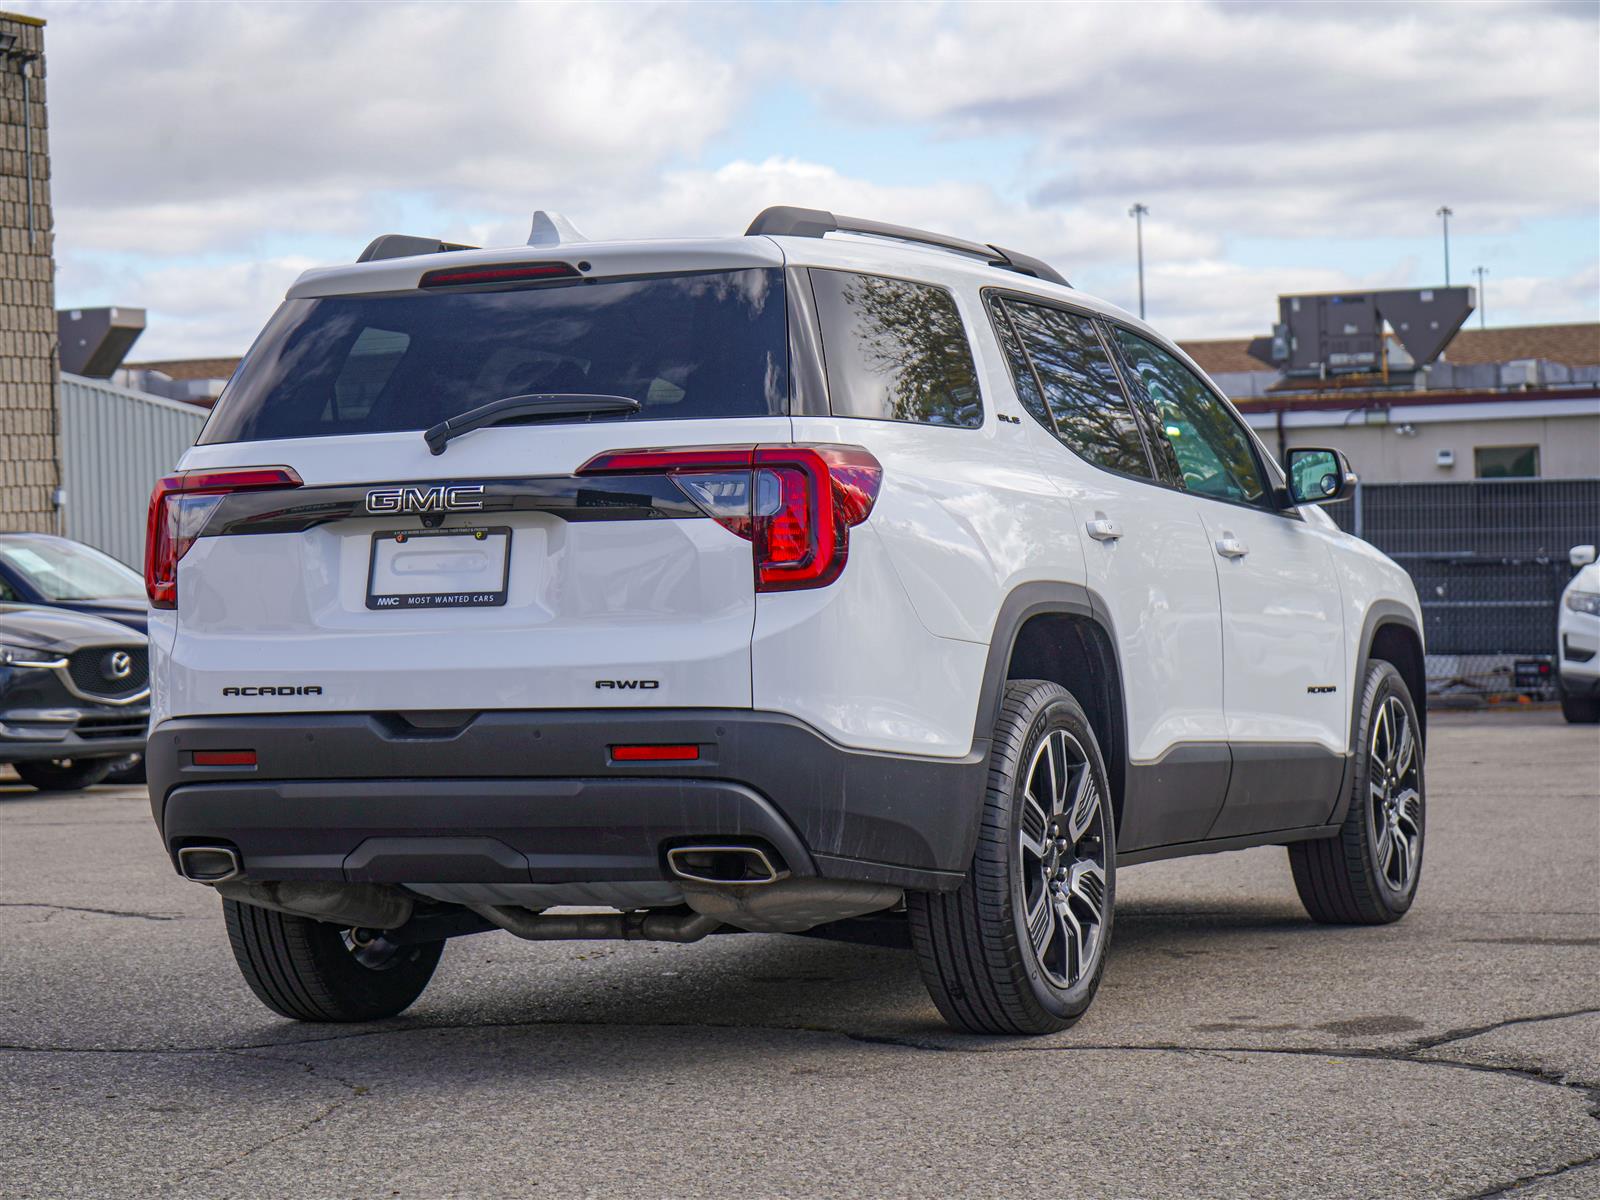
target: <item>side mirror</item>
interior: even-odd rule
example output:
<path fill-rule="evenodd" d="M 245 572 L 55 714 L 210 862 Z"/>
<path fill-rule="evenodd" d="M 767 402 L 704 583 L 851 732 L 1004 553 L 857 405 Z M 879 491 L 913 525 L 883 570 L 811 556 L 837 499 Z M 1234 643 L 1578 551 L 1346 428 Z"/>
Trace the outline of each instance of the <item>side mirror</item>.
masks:
<path fill-rule="evenodd" d="M 1290 505 L 1323 504 L 1349 499 L 1357 479 L 1344 454 L 1338 450 L 1317 448 L 1293 448 L 1286 453 L 1285 466 L 1288 477 L 1288 497 Z"/>
<path fill-rule="evenodd" d="M 1595 545 L 1587 544 L 1573 547 L 1570 551 L 1569 556 L 1570 564 L 1575 568 L 1581 568 L 1595 562 L 1597 557 L 1597 549 Z"/>

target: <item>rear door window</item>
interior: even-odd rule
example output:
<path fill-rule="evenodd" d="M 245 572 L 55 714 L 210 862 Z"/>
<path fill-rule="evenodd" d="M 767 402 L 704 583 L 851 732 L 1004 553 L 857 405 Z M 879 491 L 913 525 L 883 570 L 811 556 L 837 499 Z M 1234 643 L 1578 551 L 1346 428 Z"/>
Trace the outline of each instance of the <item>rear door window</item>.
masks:
<path fill-rule="evenodd" d="M 983 412 L 976 370 L 967 335 L 951 293 L 937 286 L 891 278 L 815 268 L 810 273 L 822 335 L 832 413 L 841 416 L 974 428 L 983 424 Z"/>
<path fill-rule="evenodd" d="M 1270 491 L 1248 433 L 1230 410 L 1195 373 L 1169 352 L 1119 325 L 1114 331 L 1133 379 L 1137 380 L 1156 413 L 1186 490 L 1224 500 L 1263 506 L 1270 500 Z"/>
<path fill-rule="evenodd" d="M 200 439 L 201 444 L 425 429 L 444 419 L 508 396 L 545 393 L 616 394 L 640 401 L 641 411 L 626 420 L 785 416 L 789 410 L 788 335 L 783 272 L 777 268 L 749 269 L 500 287 L 348 295 L 289 301 L 280 308 L 223 394 Z"/>
<path fill-rule="evenodd" d="M 1003 300 L 1003 317 L 1007 315 L 1030 369 L 1022 372 L 1013 356 L 1013 365 L 1024 404 L 1034 411 L 1028 397 L 1042 395 L 1055 435 L 1076 454 L 1099 467 L 1148 480 L 1152 473 L 1144 442 L 1115 367 L 1091 319 L 1065 310 L 1008 299 Z"/>

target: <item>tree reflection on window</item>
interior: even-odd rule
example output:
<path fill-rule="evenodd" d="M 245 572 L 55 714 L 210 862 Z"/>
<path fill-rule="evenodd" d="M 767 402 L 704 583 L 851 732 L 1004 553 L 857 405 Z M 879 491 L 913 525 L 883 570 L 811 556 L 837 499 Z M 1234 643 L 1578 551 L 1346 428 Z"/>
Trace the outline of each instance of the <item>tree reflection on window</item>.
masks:
<path fill-rule="evenodd" d="M 1148 479 L 1151 474 L 1142 439 L 1112 363 L 1089 319 L 1063 310 L 1008 300 L 1006 306 L 1038 377 L 1059 438 L 1081 457 L 1111 470 Z"/>
<path fill-rule="evenodd" d="M 838 415 L 974 428 L 982 425 L 983 415 L 976 373 L 966 334 L 952 297 L 942 288 L 903 280 L 813 268 L 811 274 L 822 328 L 832 410 Z"/>

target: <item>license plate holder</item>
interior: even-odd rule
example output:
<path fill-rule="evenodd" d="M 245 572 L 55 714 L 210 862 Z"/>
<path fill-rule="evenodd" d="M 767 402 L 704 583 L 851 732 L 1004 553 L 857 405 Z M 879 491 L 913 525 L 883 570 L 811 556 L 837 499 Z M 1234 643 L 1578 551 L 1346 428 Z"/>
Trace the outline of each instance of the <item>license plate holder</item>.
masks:
<path fill-rule="evenodd" d="M 374 611 L 504 606 L 507 601 L 512 530 L 508 527 L 469 528 L 386 530 L 373 533 L 366 593 L 366 608 Z"/>

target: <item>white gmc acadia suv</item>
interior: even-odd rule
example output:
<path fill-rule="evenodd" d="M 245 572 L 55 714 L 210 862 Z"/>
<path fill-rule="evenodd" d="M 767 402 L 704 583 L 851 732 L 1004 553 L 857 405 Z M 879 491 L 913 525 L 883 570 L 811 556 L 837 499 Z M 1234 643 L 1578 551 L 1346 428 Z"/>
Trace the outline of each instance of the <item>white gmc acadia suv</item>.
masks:
<path fill-rule="evenodd" d="M 1119 865 L 1267 844 L 1287 844 L 1299 895 L 1318 922 L 1388 923 L 1413 903 L 1424 839 L 1423 650 L 1418 604 L 1408 575 L 1315 507 L 1344 497 L 1353 477 L 1336 451 L 1291 450 L 1285 475 L 1220 393 L 1171 341 L 1024 254 L 811 209 L 773 208 L 734 239 L 589 243 L 541 214 L 529 246 L 480 250 L 395 234 L 375 241 L 355 264 L 304 274 L 238 369 L 194 447 L 152 496 L 147 572 L 154 693 L 148 772 L 154 817 L 178 871 L 219 891 L 234 952 L 250 988 L 276 1013 L 315 1022 L 396 1015 L 421 994 L 448 938 L 499 928 L 528 939 L 635 938 L 689 942 L 719 931 L 810 932 L 911 944 L 938 1009 L 963 1030 L 1026 1034 L 1064 1028 L 1087 1009 L 1106 966 Z"/>

